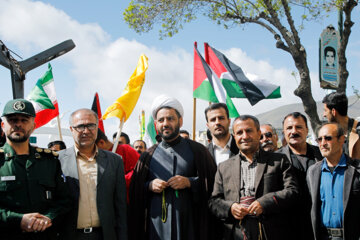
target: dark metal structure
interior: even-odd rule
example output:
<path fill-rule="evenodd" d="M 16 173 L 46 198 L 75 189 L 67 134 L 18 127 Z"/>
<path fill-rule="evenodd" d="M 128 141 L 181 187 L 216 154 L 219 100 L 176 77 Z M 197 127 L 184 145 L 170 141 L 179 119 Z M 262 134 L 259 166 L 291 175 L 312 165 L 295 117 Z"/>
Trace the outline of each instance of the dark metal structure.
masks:
<path fill-rule="evenodd" d="M 72 50 L 75 46 L 74 42 L 70 39 L 46 50 L 27 59 L 22 61 L 18 61 L 11 55 L 9 50 L 0 39 L 0 64 L 9 69 L 10 69 L 11 75 L 13 95 L 13 99 L 20 98 L 24 98 L 24 82 L 26 73 L 33 69 L 62 55 Z"/>

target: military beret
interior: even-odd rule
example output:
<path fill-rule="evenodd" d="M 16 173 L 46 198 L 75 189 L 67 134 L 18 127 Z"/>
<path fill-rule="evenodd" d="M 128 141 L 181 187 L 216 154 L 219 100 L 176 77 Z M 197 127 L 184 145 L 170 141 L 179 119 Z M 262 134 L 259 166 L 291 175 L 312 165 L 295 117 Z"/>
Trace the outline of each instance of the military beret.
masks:
<path fill-rule="evenodd" d="M 22 114 L 34 117 L 36 116 L 35 110 L 33 105 L 30 101 L 23 99 L 15 99 L 7 102 L 4 108 L 2 115 L 2 117 L 7 116 L 13 114 Z"/>

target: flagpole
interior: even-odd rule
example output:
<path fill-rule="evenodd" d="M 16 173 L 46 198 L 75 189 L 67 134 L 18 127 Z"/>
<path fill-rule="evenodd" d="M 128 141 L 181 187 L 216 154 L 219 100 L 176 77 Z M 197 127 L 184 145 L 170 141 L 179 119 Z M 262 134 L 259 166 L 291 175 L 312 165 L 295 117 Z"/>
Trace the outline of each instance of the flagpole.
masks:
<path fill-rule="evenodd" d="M 193 140 L 195 141 L 196 125 L 196 98 L 193 98 Z"/>
<path fill-rule="evenodd" d="M 122 130 L 124 122 L 125 122 L 125 117 L 123 117 L 120 122 L 116 137 L 114 141 L 114 143 L 113 147 L 112 152 L 115 153 L 118 146 L 118 144 Z"/>
<path fill-rule="evenodd" d="M 59 134 L 60 140 L 63 141 L 61 129 L 61 127 L 59 115 L 57 115 L 57 119 Z"/>

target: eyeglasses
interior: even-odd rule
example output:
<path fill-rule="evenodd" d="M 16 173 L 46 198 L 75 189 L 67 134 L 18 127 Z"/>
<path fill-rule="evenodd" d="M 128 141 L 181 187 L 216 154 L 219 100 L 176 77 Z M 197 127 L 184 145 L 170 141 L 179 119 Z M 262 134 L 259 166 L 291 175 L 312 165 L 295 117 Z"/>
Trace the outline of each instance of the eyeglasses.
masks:
<path fill-rule="evenodd" d="M 76 130 L 78 132 L 83 132 L 85 129 L 86 128 L 90 131 L 92 131 L 96 129 L 97 125 L 97 124 L 92 123 L 90 124 L 81 124 L 77 126 L 72 126 L 72 128 Z"/>
<path fill-rule="evenodd" d="M 270 132 L 266 132 L 265 134 L 261 134 L 261 139 L 260 137 L 261 140 L 265 138 L 272 138 L 273 134 Z"/>
<path fill-rule="evenodd" d="M 333 137 L 331 136 L 321 136 L 323 137 L 319 137 L 316 139 L 317 143 L 321 143 L 323 139 L 324 140 L 327 142 L 332 141 Z"/>

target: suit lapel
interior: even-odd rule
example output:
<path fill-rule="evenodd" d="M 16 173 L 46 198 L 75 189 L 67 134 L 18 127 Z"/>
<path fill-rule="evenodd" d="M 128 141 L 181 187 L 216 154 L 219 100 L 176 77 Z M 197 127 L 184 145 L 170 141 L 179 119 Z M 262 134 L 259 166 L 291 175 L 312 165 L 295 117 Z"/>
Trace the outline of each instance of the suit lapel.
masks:
<path fill-rule="evenodd" d="M 79 179 L 78 172 L 77 163 L 76 158 L 75 151 L 74 147 L 73 147 L 66 150 L 64 158 L 64 161 L 62 161 L 63 167 L 63 171 L 65 176 L 68 176 L 74 178 L 78 180 Z"/>
<path fill-rule="evenodd" d="M 241 162 L 240 155 L 238 155 L 234 158 L 231 171 L 231 177 L 232 181 L 233 189 L 235 189 L 235 195 L 236 193 L 238 198 L 240 195 L 240 190 L 241 186 L 240 179 L 241 179 L 240 174 L 241 174 L 240 167 Z"/>
<path fill-rule="evenodd" d="M 322 164 L 318 164 L 314 170 L 314 174 L 313 175 L 311 179 L 310 177 L 310 184 L 314 185 L 313 186 L 311 189 L 312 191 L 311 196 L 313 196 L 312 202 L 313 202 L 314 205 L 315 203 L 316 209 L 320 209 L 318 207 L 318 201 L 320 198 L 319 196 L 320 192 L 321 174 L 321 172 Z M 323 163 L 322 161 L 321 163 Z"/>
<path fill-rule="evenodd" d="M 239 150 L 237 146 L 233 135 L 231 135 L 232 141 L 231 139 L 230 150 L 230 157 L 234 156 L 234 155 L 238 154 Z"/>
<path fill-rule="evenodd" d="M 352 182 L 355 170 L 354 167 L 352 167 L 349 161 L 352 161 L 348 159 L 347 160 L 347 169 L 345 170 L 344 181 L 343 198 L 343 203 L 344 211 L 345 213 L 348 202 L 352 185 Z"/>
<path fill-rule="evenodd" d="M 267 164 L 268 155 L 262 153 L 261 149 L 259 153 L 259 155 L 261 156 L 257 157 L 257 164 L 255 176 L 255 195 L 256 197 L 257 190 L 261 180 L 264 174 L 265 168 Z"/>
<path fill-rule="evenodd" d="M 101 181 L 108 163 L 109 159 L 105 159 L 105 154 L 100 148 L 99 150 L 98 157 L 96 159 L 98 167 L 97 175 L 98 173 L 97 180 L 97 184 L 98 186 Z"/>

